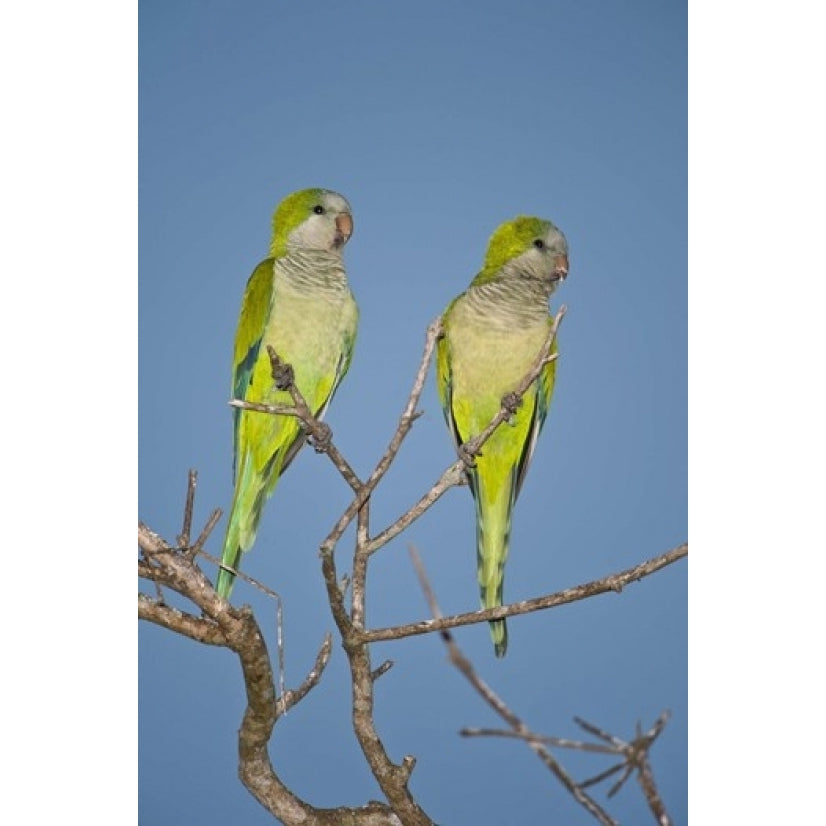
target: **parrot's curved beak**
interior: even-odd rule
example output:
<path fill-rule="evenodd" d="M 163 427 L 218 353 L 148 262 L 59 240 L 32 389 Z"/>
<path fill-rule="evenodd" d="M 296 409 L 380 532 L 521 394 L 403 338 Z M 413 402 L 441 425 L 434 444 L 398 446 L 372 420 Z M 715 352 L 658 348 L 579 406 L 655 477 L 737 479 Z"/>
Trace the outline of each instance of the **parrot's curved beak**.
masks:
<path fill-rule="evenodd" d="M 555 281 L 564 281 L 568 273 L 568 256 L 563 254 L 556 257 L 554 262 L 553 279 Z"/>
<path fill-rule="evenodd" d="M 349 213 L 343 212 L 335 217 L 336 231 L 335 246 L 338 247 L 342 246 L 348 241 L 352 234 L 353 230 L 353 221 L 352 217 Z"/>

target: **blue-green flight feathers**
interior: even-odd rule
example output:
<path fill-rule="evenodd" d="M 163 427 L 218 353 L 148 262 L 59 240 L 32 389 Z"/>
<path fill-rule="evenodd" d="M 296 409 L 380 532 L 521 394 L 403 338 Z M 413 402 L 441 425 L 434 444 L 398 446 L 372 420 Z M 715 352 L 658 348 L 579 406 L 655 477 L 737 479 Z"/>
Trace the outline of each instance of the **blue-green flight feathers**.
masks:
<path fill-rule="evenodd" d="M 515 390 L 534 365 L 553 325 L 547 301 L 568 272 L 568 247 L 564 235 L 549 221 L 534 217 L 520 216 L 501 225 L 491 237 L 482 270 L 475 276 L 468 289 L 449 304 L 442 318 L 443 332 L 437 344 L 437 383 L 445 418 L 457 447 L 483 431 L 499 411 L 504 397 Z M 549 363 L 523 396 L 522 403 L 508 422 L 501 423 L 482 447 L 467 475 L 476 508 L 477 544 L 477 571 L 483 609 L 502 605 L 504 568 L 508 553 L 512 511 L 546 417 L 554 388 L 556 360 Z M 504 656 L 507 648 L 506 620 L 494 620 L 489 623 L 496 656 Z"/>
<path fill-rule="evenodd" d="M 321 418 L 350 365 L 358 322 L 358 310 L 348 284 L 341 252 L 353 231 L 352 209 L 343 195 L 316 187 L 288 195 L 275 210 L 269 256 L 254 269 L 244 293 L 233 354 L 232 397 L 250 402 L 292 405 L 290 394 L 275 387 L 267 345 L 272 346 L 282 361 L 293 366 L 295 384 L 316 416 Z M 221 561 L 237 570 L 242 554 L 253 546 L 265 501 L 273 493 L 279 478 L 307 439 L 296 418 L 233 408 L 233 469 L 235 486 Z M 222 597 L 229 598 L 235 576 L 222 567 L 215 588 Z"/>

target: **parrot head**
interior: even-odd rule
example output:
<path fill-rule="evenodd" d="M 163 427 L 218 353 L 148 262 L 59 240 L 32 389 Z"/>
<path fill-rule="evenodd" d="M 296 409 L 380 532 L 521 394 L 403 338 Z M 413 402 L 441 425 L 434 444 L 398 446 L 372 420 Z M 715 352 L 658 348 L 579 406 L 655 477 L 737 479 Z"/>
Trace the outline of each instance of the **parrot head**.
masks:
<path fill-rule="evenodd" d="M 568 275 L 568 246 L 564 234 L 550 221 L 535 217 L 519 216 L 514 219 L 501 224 L 491 236 L 482 270 L 473 281 L 475 285 L 484 284 L 502 278 L 522 278 L 541 282 L 549 296 Z"/>
<path fill-rule="evenodd" d="M 273 216 L 273 234 L 269 252 L 272 257 L 283 257 L 290 249 L 340 252 L 353 233 L 352 209 L 346 199 L 336 192 L 319 188 L 312 188 L 293 193 L 285 198 L 278 206 Z"/>

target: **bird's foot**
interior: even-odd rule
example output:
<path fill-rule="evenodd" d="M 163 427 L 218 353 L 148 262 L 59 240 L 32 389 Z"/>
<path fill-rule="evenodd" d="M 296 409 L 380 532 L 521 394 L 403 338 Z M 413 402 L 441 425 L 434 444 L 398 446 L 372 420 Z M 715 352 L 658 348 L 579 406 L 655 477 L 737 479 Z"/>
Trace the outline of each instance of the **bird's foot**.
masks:
<path fill-rule="evenodd" d="M 326 452 L 330 445 L 332 440 L 332 432 L 330 426 L 323 422 L 317 422 L 317 431 L 313 434 L 310 442 L 317 453 Z"/>
<path fill-rule="evenodd" d="M 276 389 L 282 391 L 287 391 L 294 383 L 294 371 L 291 365 L 280 362 L 273 367 L 272 374 L 275 384 Z"/>
<path fill-rule="evenodd" d="M 508 414 L 507 424 L 513 425 L 515 415 L 518 409 L 522 404 L 522 399 L 516 392 L 510 392 L 501 398 L 501 406 Z"/>
<path fill-rule="evenodd" d="M 472 469 L 476 467 L 476 456 L 481 455 L 481 451 L 472 451 L 468 449 L 466 445 L 462 444 L 458 448 L 459 459 L 463 462 L 467 470 Z"/>
<path fill-rule="evenodd" d="M 271 367 L 271 375 L 274 381 L 277 390 L 286 391 L 294 384 L 294 371 L 291 365 L 282 361 L 274 349 L 271 345 L 267 345 L 267 351 L 270 359 Z"/>

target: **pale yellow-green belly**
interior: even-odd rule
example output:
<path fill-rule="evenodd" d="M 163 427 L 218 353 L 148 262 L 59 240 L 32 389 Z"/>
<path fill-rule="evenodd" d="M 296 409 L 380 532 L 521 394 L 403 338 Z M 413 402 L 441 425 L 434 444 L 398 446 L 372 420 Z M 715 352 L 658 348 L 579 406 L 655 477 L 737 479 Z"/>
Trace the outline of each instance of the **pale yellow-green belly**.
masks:
<path fill-rule="evenodd" d="M 468 424 L 472 434 L 484 428 L 499 410 L 502 397 L 515 389 L 533 365 L 548 335 L 548 325 L 543 323 L 523 329 L 493 331 L 488 327 L 466 324 L 450 335 L 454 409 L 458 419 Z"/>

